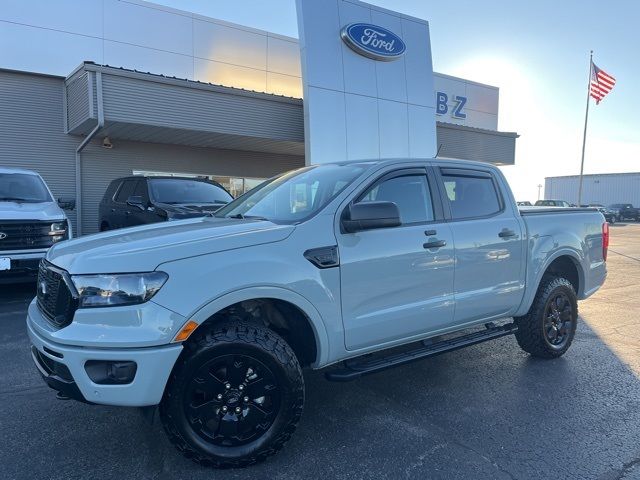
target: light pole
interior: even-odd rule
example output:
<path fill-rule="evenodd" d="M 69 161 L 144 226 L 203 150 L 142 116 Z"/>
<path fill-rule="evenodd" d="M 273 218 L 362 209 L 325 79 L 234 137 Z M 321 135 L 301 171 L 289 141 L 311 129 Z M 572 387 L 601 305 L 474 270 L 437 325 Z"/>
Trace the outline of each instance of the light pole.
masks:
<path fill-rule="evenodd" d="M 539 184 L 537 185 L 538 189 L 538 196 L 537 200 L 540 200 L 541 188 L 544 186 L 541 184 Z"/>

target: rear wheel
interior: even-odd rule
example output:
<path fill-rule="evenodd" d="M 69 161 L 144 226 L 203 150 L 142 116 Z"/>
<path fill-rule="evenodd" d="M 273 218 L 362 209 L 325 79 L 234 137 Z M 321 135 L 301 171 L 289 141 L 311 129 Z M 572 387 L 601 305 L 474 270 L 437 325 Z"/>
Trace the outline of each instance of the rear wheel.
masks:
<path fill-rule="evenodd" d="M 280 450 L 295 430 L 302 413 L 304 397 L 304 387 L 301 369 L 294 353 L 284 339 L 265 327 L 241 323 L 213 326 L 185 345 L 185 351 L 173 372 L 160 407 L 162 423 L 172 443 L 187 457 L 201 464 L 222 468 L 247 466 L 261 461 Z"/>
<path fill-rule="evenodd" d="M 517 327 L 516 338 L 521 348 L 532 355 L 541 358 L 556 358 L 564 354 L 571 345 L 576 331 L 578 314 L 577 297 L 572 285 L 566 278 L 554 276 L 544 276 L 529 312 L 524 316 L 515 318 Z"/>

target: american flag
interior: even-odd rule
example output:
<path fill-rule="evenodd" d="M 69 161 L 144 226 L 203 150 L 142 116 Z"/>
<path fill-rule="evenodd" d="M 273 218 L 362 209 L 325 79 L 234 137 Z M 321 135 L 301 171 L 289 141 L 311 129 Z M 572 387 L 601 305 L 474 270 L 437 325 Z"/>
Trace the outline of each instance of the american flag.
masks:
<path fill-rule="evenodd" d="M 611 91 L 616 82 L 615 78 L 605 72 L 592 63 L 590 87 L 590 96 L 594 98 L 597 104 Z"/>

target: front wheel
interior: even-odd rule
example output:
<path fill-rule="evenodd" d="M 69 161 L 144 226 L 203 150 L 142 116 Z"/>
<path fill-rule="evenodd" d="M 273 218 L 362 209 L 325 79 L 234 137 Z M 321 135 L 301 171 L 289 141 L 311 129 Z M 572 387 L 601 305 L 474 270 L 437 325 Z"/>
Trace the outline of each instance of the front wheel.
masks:
<path fill-rule="evenodd" d="M 555 276 L 544 276 L 541 282 L 530 310 L 525 316 L 514 318 L 517 327 L 516 338 L 521 348 L 533 356 L 543 358 L 556 358 L 564 354 L 570 346 L 573 340 L 577 325 L 578 313 L 577 296 L 571 283 L 566 278 Z"/>
<path fill-rule="evenodd" d="M 161 420 L 170 440 L 184 455 L 198 463 L 219 468 L 242 467 L 262 461 L 280 450 L 295 430 L 302 413 L 304 398 L 304 384 L 301 369 L 296 356 L 284 339 L 266 327 L 243 323 L 235 323 L 202 328 L 197 337 L 189 341 L 172 374 L 160 407 Z"/>

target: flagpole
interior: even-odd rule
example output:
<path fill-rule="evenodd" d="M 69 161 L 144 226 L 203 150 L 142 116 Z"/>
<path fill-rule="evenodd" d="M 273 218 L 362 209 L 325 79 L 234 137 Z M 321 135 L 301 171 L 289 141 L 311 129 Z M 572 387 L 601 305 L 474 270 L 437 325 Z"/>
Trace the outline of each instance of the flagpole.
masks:
<path fill-rule="evenodd" d="M 593 65 L 593 50 L 591 50 L 590 53 L 589 70 L 589 74 L 587 86 L 587 96 L 585 117 L 583 137 L 582 150 L 580 173 L 579 180 L 578 203 L 578 208 L 582 202 L 583 178 L 584 163 L 587 127 L 589 109 L 590 95 L 591 80 Z"/>

